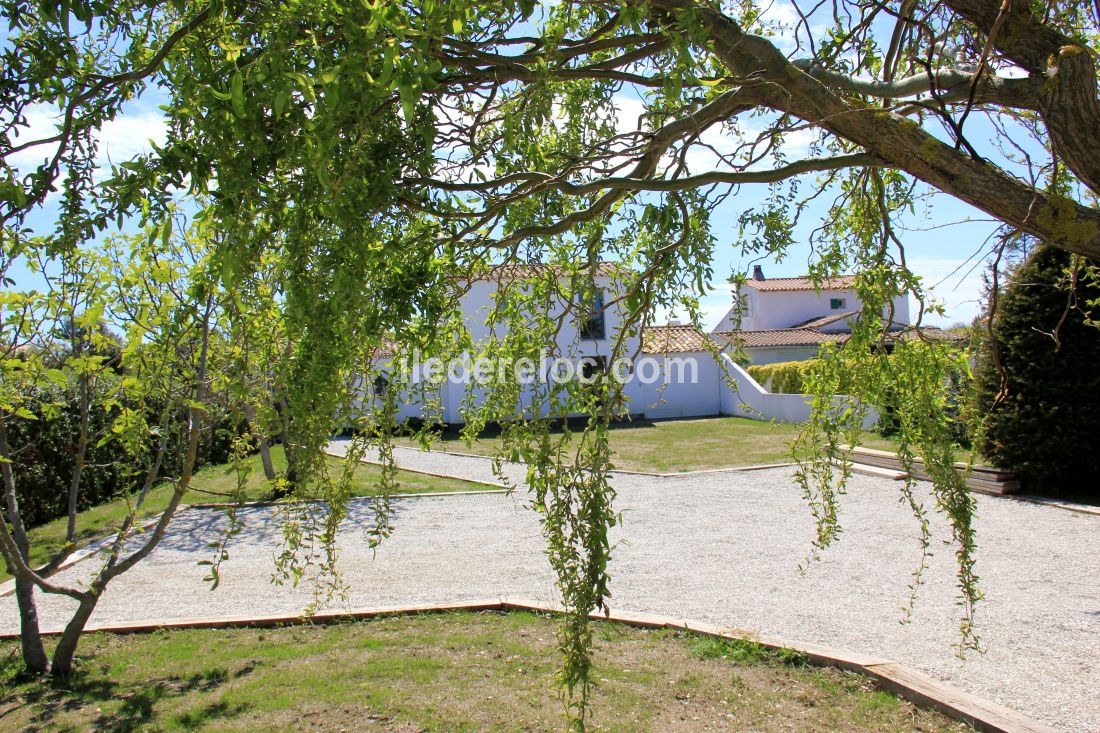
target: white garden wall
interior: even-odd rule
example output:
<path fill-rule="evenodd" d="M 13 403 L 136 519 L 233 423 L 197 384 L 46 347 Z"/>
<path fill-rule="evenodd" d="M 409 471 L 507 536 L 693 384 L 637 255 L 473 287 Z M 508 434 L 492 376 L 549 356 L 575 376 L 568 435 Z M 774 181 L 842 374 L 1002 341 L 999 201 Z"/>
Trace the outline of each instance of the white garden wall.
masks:
<path fill-rule="evenodd" d="M 641 414 L 648 419 L 711 416 L 720 414 L 720 406 L 718 386 L 720 379 L 720 367 L 709 352 L 682 352 L 666 355 L 648 354 L 648 361 L 638 366 L 646 373 L 636 375 L 637 379 L 627 384 L 624 391 L 631 400 L 630 413 Z M 650 371 L 655 371 L 658 378 L 650 384 Z"/>
<path fill-rule="evenodd" d="M 734 389 L 723 379 L 719 385 L 721 414 L 790 423 L 801 423 L 809 419 L 811 408 L 806 395 L 798 394 L 780 394 L 768 392 L 727 355 L 722 354 L 723 366 L 738 389 Z M 863 427 L 869 430 L 878 420 L 878 415 L 872 410 L 865 419 Z M 845 395 L 836 395 L 836 403 L 839 407 L 852 398 Z"/>

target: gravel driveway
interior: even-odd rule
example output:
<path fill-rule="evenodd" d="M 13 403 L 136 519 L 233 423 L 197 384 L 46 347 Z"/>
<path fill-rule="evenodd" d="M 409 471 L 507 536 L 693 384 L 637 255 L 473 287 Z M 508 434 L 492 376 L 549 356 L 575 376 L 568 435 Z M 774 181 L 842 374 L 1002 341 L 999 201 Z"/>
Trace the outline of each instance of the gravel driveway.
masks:
<path fill-rule="evenodd" d="M 707 621 L 894 659 L 1067 731 L 1100 731 L 1100 517 L 996 497 L 978 497 L 978 571 L 985 596 L 977 618 L 986 653 L 954 657 L 958 625 L 952 549 L 936 541 L 911 623 L 900 624 L 913 568 L 920 562 L 916 523 L 899 501 L 897 482 L 855 475 L 842 502 L 842 538 L 803 574 L 797 570 L 810 548 L 814 526 L 788 467 L 748 472 L 725 472 L 669 477 L 616 474 L 617 507 L 624 513 L 612 570 L 612 606 Z M 556 600 L 536 515 L 524 506 L 524 496 L 497 493 L 399 499 L 393 535 L 372 555 L 362 532 L 371 515 L 365 502 L 356 504 L 341 533 L 341 562 L 349 607 L 434 602 L 507 595 Z M 230 543 L 230 559 L 222 568 L 222 586 L 209 593 L 196 562 L 210 555 L 206 545 L 224 525 L 224 515 L 217 510 L 187 509 L 180 514 L 162 545 L 148 559 L 110 585 L 92 621 L 299 611 L 313 598 L 309 587 L 283 588 L 270 583 L 282 532 L 271 508 L 243 509 L 247 529 Z M 399 465 L 493 481 L 487 460 L 398 450 Z M 43 624 L 59 624 L 71 606 L 65 598 L 41 599 Z M 14 598 L 0 598 L 0 629 L 18 630 Z M 88 561 L 62 572 L 61 579 L 76 583 L 93 565 Z M 932 526 L 938 540 L 947 538 L 946 524 L 936 516 Z"/>

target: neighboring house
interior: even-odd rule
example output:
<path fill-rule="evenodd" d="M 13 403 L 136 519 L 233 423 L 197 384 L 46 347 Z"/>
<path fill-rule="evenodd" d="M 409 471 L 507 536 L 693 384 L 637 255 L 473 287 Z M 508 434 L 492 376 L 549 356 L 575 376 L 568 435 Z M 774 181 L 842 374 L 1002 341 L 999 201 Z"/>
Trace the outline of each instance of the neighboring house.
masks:
<path fill-rule="evenodd" d="M 548 311 L 539 315 L 559 319 L 561 324 L 555 335 L 555 354 L 568 358 L 588 371 L 607 368 L 607 361 L 626 311 L 615 301 L 623 292 L 622 267 L 616 263 L 602 262 L 597 264 L 593 279 L 595 290 L 590 303 L 581 308 L 578 293 L 565 293 L 550 305 Z M 513 287 L 523 288 L 526 281 L 545 276 L 550 266 L 539 264 L 498 266 L 482 277 L 457 281 L 455 295 L 459 300 L 464 325 L 473 343 L 485 343 L 493 334 L 488 322 L 499 294 L 503 289 Z M 398 419 L 428 419 L 450 424 L 464 423 L 463 408 L 468 399 L 482 400 L 485 390 L 477 385 L 447 378 L 431 394 L 432 408 L 425 408 L 422 395 L 401 395 Z M 523 407 L 532 413 L 545 414 L 545 409 L 537 404 L 536 389 L 530 388 L 522 395 Z M 382 366 L 384 383 L 370 391 L 389 388 L 385 373 L 394 354 L 388 349 L 377 355 L 376 363 Z M 639 349 L 639 337 L 627 335 L 624 344 L 624 352 L 631 355 Z M 500 324 L 496 326 L 497 336 L 504 335 Z M 586 318 L 579 315 L 586 310 Z"/>
<path fill-rule="evenodd" d="M 732 350 L 734 344 L 739 344 L 753 365 L 789 361 L 797 361 L 815 358 L 822 343 L 844 342 L 850 333 L 852 322 L 859 317 L 863 307 L 856 290 L 854 275 L 845 275 L 823 282 L 820 287 L 809 277 L 766 279 L 761 266 L 756 265 L 752 278 L 746 280 L 743 288 L 734 293 L 734 304 L 712 332 L 712 336 L 727 350 Z M 908 297 L 898 296 L 893 303 L 893 313 L 883 312 L 882 319 L 890 319 L 889 330 L 901 332 L 909 325 Z"/>
<path fill-rule="evenodd" d="M 807 419 L 810 410 L 801 395 L 772 395 L 761 388 L 726 354 L 714 354 L 729 342 L 716 334 L 706 335 L 694 327 L 674 324 L 645 328 L 641 334 L 624 334 L 622 355 L 629 361 L 629 377 L 623 389 L 632 418 L 650 419 L 731 415 L 796 422 Z M 556 356 L 566 357 L 586 372 L 617 368 L 608 363 L 615 339 L 619 337 L 626 310 L 619 300 L 625 288 L 620 264 L 600 262 L 594 274 L 595 292 L 589 291 L 583 307 L 581 294 L 562 291 L 544 314 L 561 321 L 556 336 Z M 525 281 L 546 276 L 547 265 L 532 264 L 497 267 L 486 276 L 456 284 L 464 325 L 473 343 L 484 342 L 493 335 L 487 322 L 502 288 L 525 287 Z M 422 419 L 451 425 L 465 422 L 464 410 L 470 402 L 479 403 L 486 398 L 485 387 L 448 378 L 438 383 L 421 382 L 413 391 L 397 395 L 398 419 Z M 764 334 L 776 331 L 808 331 L 823 339 L 842 332 L 846 325 L 845 319 L 855 315 L 847 305 L 856 303 L 850 290 L 837 289 L 848 309 L 794 329 L 764 329 L 749 333 Z M 362 389 L 365 403 L 373 402 L 393 388 L 390 377 L 395 355 L 390 347 L 376 354 L 377 373 Z M 544 392 L 535 387 L 524 387 L 518 403 L 526 416 L 558 416 L 540 401 Z M 768 300 L 755 300 L 757 322 L 769 323 L 760 309 L 770 307 Z M 788 291 L 806 295 L 804 287 Z M 811 290 L 807 300 L 820 301 Z"/>

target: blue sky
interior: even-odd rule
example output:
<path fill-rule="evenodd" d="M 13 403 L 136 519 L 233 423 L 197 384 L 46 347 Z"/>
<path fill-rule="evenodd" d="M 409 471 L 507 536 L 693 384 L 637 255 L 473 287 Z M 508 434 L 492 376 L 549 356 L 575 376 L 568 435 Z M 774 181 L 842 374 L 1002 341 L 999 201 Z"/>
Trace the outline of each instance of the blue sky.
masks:
<path fill-rule="evenodd" d="M 936 299 L 944 303 L 947 309 L 947 318 L 931 318 L 929 325 L 943 325 L 970 320 L 979 312 L 984 258 L 990 250 L 988 238 L 996 226 L 981 212 L 943 193 L 931 197 L 929 210 L 903 216 L 900 221 L 906 230 L 902 235 L 910 268 L 922 278 Z M 784 261 L 749 259 L 735 244 L 739 236 L 737 214 L 747 205 L 752 205 L 764 196 L 764 187 L 746 187 L 737 200 L 719 209 L 712 220 L 712 230 L 717 238 L 715 272 L 717 289 L 703 299 L 706 326 L 717 322 L 730 306 L 729 289 L 721 285 L 732 272 L 748 272 L 753 264 L 761 264 L 769 277 L 804 275 L 811 252 L 807 242 L 809 231 L 820 222 L 826 204 L 808 211 L 800 225 L 796 240 Z M 160 112 L 153 100 L 141 100 L 131 105 L 124 116 L 107 125 L 101 136 L 101 158 L 105 167 L 108 160 L 116 163 L 148 150 L 150 140 L 162 141 L 164 132 Z M 51 231 L 56 210 L 51 204 L 32 217 L 29 224 L 42 233 Z M 32 118 L 33 129 L 28 134 L 50 133 L 52 124 L 49 115 L 45 113 Z M 18 266 L 11 274 L 21 286 L 34 276 Z M 23 156 L 26 164 L 33 164 L 37 152 Z"/>
<path fill-rule="evenodd" d="M 981 212 L 949 196 L 939 193 L 931 195 L 927 209 L 900 217 L 899 234 L 905 245 L 907 262 L 911 270 L 920 276 L 934 298 L 946 306 L 946 317 L 932 316 L 925 322 L 931 325 L 948 325 L 972 320 L 979 312 L 985 261 L 992 247 L 989 238 L 997 226 Z M 745 208 L 760 204 L 767 189 L 761 186 L 747 186 L 731 201 L 715 212 L 710 225 L 716 238 L 715 290 L 703 298 L 704 326 L 714 325 L 730 307 L 730 292 L 724 281 L 733 273 L 750 271 L 752 264 L 761 264 L 769 277 L 804 275 L 811 254 L 808 233 L 818 225 L 832 197 L 824 196 L 804 214 L 793 245 L 782 262 L 750 259 L 735 245 L 739 237 L 737 215 Z M 164 129 L 155 89 L 127 107 L 126 114 L 107 125 L 100 136 L 102 164 L 105 172 L 108 161 L 119 163 L 149 149 L 148 140 L 162 141 Z M 53 122 L 47 109 L 30 115 L 28 137 L 53 134 Z M 778 0 L 770 6 L 769 17 L 789 28 L 795 17 L 789 3 Z M 42 233 L 52 230 L 55 209 L 49 205 L 30 219 L 29 224 Z M 968 124 L 975 139 L 990 141 L 994 130 L 976 114 Z M 793 160 L 805 155 L 809 137 L 788 136 L 788 157 Z M 641 104 L 625 95 L 616 97 L 622 119 L 637 119 L 637 110 L 628 108 Z M 20 156 L 20 165 L 33 166 L 46 151 L 36 148 Z M 733 146 L 717 130 L 708 132 L 708 143 L 727 150 Z M 22 287 L 37 277 L 18 266 L 10 273 Z M 780 30 L 774 39 L 784 51 L 790 43 L 787 32 Z M 700 157 L 692 167 L 692 172 L 713 168 L 713 164 Z M 910 312 L 917 313 L 915 301 Z M 660 313 L 659 320 L 671 314 Z"/>

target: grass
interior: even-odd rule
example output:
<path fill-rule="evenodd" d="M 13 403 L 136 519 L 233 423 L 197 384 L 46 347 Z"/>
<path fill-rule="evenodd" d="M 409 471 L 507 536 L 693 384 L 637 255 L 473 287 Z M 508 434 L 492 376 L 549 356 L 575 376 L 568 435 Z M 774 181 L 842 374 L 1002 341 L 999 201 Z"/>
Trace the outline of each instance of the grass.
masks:
<path fill-rule="evenodd" d="M 403 733 L 422 731 L 557 731 L 565 727 L 553 680 L 558 664 L 555 621 L 531 614 L 478 614 L 460 613 L 391 618 L 326 627 L 287 627 L 279 629 L 181 630 L 129 636 L 89 635 L 82 643 L 77 676 L 67 685 L 0 675 L 0 718 L 5 729 L 43 731 L 93 730 L 132 731 L 357 731 Z M 712 642 L 690 633 L 643 630 L 597 623 L 596 676 L 590 730 L 616 732 L 732 730 L 777 731 L 961 731 L 967 728 L 935 712 L 919 709 L 883 691 L 866 678 L 835 670 L 808 668 L 797 654 L 783 657 L 746 642 Z M 15 642 L 0 643 L 0 658 L 14 659 Z"/>
<path fill-rule="evenodd" d="M 112 533 L 120 526 L 130 509 L 130 498 L 124 497 L 79 512 L 77 545 L 82 546 Z M 236 486 L 236 476 L 228 464 L 206 467 L 194 476 L 191 489 L 182 498 L 183 503 L 231 502 Z M 67 518 L 61 518 L 29 530 L 32 565 L 44 564 L 64 546 Z M 453 479 L 440 478 L 404 471 L 398 471 L 399 490 L 403 493 L 421 493 L 463 491 L 485 489 L 484 485 Z M 246 502 L 271 499 L 271 487 L 264 477 L 259 455 L 248 458 L 252 471 L 243 492 Z M 361 464 L 354 469 L 353 495 L 368 496 L 376 493 L 380 470 L 377 466 Z M 171 497 L 171 486 L 165 484 L 151 491 L 142 507 L 142 517 L 152 517 L 163 511 Z M 272 448 L 272 459 L 277 471 L 285 470 L 285 455 L 280 445 Z M 339 458 L 325 457 L 331 469 L 337 473 L 343 464 Z M 11 577 L 0 566 L 0 582 Z"/>
<path fill-rule="evenodd" d="M 766 422 L 736 417 L 709 418 L 624 422 L 613 426 L 609 435 L 617 469 L 653 472 L 674 472 L 786 462 L 791 460 L 790 444 L 801 430 L 799 425 Z M 483 434 L 469 446 L 453 432 L 446 432 L 433 443 L 433 450 L 493 455 L 501 447 L 499 435 L 492 433 Z M 889 450 L 896 449 L 896 443 L 869 433 L 863 443 L 867 447 Z M 409 439 L 400 439 L 397 443 L 419 448 L 417 443 Z"/>

